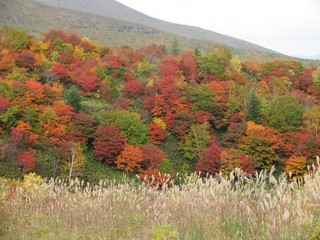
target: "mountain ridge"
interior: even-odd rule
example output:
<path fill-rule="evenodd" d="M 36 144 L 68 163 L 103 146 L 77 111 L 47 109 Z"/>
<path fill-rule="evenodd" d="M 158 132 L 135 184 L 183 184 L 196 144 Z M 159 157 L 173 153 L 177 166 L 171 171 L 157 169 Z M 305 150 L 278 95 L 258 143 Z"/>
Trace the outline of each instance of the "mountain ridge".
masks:
<path fill-rule="evenodd" d="M 281 54 L 277 52 L 247 41 L 222 34 L 198 27 L 173 23 L 158 19 L 140 12 L 114 0 L 94 0 L 90 1 L 84 0 L 70 0 L 62 2 L 59 0 L 34 0 L 40 3 L 52 6 L 85 12 L 103 16 L 136 23 L 155 28 L 160 30 L 179 35 L 184 37 L 196 39 L 213 41 L 213 42 L 226 45 L 238 49 L 247 49 L 266 52 Z"/>
<path fill-rule="evenodd" d="M 0 1 L 0 27 L 10 26 L 16 28 L 26 30 L 29 34 L 38 38 L 44 32 L 54 29 L 60 29 L 64 31 L 68 31 L 73 30 L 99 44 L 114 47 L 126 45 L 139 49 L 153 44 L 165 46 L 170 51 L 174 40 L 178 40 L 180 52 L 183 52 L 188 50 L 197 49 L 204 53 L 211 49 L 215 45 L 220 44 L 217 42 L 206 40 L 188 38 L 180 35 L 170 33 L 144 25 L 117 19 L 84 12 L 46 5 L 34 0 L 12 0 L 8 1 Z M 235 55 L 244 60 L 250 60 L 252 59 L 266 61 L 278 59 L 298 60 L 303 62 L 307 66 L 320 66 L 320 60 L 306 60 L 294 57 L 290 57 L 273 51 L 263 51 L 241 48 L 237 48 L 231 47 L 224 43 L 223 44 L 230 48 L 231 52 Z"/>

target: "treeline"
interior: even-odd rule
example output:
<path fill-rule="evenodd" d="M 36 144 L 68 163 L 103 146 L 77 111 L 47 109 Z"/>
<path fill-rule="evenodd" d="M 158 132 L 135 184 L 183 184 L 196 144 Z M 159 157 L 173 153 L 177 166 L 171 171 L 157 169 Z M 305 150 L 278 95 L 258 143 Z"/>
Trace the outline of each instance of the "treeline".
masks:
<path fill-rule="evenodd" d="M 199 171 L 204 175 L 220 172 L 227 174 L 237 166 L 250 174 L 262 169 L 270 169 L 274 164 L 279 172 L 289 172 L 298 177 L 307 172 L 307 165 L 312 164 L 320 153 L 319 131 L 320 127 L 320 69 L 304 67 L 302 63 L 293 61 L 275 61 L 269 62 L 241 61 L 224 46 L 214 46 L 205 56 L 194 50 L 175 56 L 169 54 L 164 46 L 154 45 L 140 49 L 135 49 L 125 46 L 119 48 L 101 47 L 76 33 L 53 30 L 43 34 L 43 41 L 37 41 L 23 31 L 10 28 L 2 28 L 0 35 L 0 176 L 17 177 L 32 170 L 44 177 L 80 177 L 90 181 L 106 175 L 112 170 L 138 174 L 143 178 L 156 173 L 160 182 L 167 177 L 162 173 L 181 174 Z"/>

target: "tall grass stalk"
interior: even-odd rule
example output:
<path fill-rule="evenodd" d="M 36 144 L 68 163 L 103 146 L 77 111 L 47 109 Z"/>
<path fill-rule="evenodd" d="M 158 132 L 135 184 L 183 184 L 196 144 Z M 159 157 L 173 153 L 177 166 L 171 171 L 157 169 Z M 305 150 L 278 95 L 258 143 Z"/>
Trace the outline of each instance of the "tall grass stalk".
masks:
<path fill-rule="evenodd" d="M 0 239 L 136 239 L 192 239 L 196 240 L 209 239 L 319 239 L 320 233 L 320 173 L 315 167 L 313 172 L 307 175 L 301 180 L 288 181 L 285 175 L 275 178 L 272 173 L 261 172 L 250 178 L 238 169 L 234 170 L 227 178 L 221 175 L 204 179 L 195 174 L 187 177 L 184 184 L 179 186 L 171 184 L 161 190 L 149 187 L 143 184 L 137 186 L 127 181 L 118 184 L 114 182 L 101 182 L 97 185 L 92 186 L 76 179 L 69 182 L 59 179 L 53 179 L 47 182 L 30 184 L 0 180 L 0 213 L 1 217 L 0 230 Z"/>

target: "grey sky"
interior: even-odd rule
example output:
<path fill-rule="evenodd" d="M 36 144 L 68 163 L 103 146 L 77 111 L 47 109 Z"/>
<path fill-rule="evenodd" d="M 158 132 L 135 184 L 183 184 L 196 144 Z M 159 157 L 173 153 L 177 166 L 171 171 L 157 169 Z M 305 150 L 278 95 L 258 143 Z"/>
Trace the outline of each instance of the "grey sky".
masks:
<path fill-rule="evenodd" d="M 201 27 L 207 29 L 234 37 L 249 41 L 279 52 L 294 56 L 307 56 L 320 55 L 320 0 L 160 0 L 156 1 L 148 0 L 119 0 L 117 1 L 150 16 L 171 22 Z"/>

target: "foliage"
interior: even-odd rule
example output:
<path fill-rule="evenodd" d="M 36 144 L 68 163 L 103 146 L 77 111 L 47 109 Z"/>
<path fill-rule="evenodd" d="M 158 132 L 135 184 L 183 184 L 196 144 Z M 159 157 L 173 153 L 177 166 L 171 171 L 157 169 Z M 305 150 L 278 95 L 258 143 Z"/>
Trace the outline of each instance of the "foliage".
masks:
<path fill-rule="evenodd" d="M 85 158 L 83 154 L 83 148 L 79 142 L 66 142 L 61 145 L 60 156 L 61 158 L 60 163 L 60 167 L 63 173 L 63 175 L 68 176 L 69 181 L 70 179 L 74 177 L 81 177 L 83 174 L 83 170 L 85 162 Z"/>
<path fill-rule="evenodd" d="M 119 128 L 122 135 L 128 139 L 128 143 L 135 145 L 144 145 L 150 142 L 148 137 L 149 131 L 147 125 L 142 122 L 140 118 L 139 114 L 127 111 L 119 110 L 115 110 L 117 111 L 104 112 L 100 114 L 96 117 L 99 123 L 107 125 L 113 125 Z"/>
<path fill-rule="evenodd" d="M 79 112 L 81 108 L 81 100 L 82 102 L 81 94 L 77 86 L 73 85 L 72 87 L 65 92 L 65 94 L 64 98 L 66 103 L 74 108 L 75 112 Z"/>
<path fill-rule="evenodd" d="M 229 49 L 223 46 L 214 46 L 209 52 L 206 56 L 204 56 L 199 65 L 199 72 L 201 77 L 203 77 L 207 74 L 213 75 L 219 78 L 224 79 L 226 78 L 226 71 L 230 63 L 229 63 L 232 58 L 232 55 Z"/>
<path fill-rule="evenodd" d="M 313 164 L 316 156 L 320 155 L 319 124 L 319 106 L 318 70 L 313 67 L 305 67 L 301 62 L 284 60 L 261 62 L 255 60 L 243 62 L 240 58 L 231 55 L 232 49 L 216 45 L 206 54 L 194 51 L 182 52 L 185 44 L 181 38 L 177 38 L 181 52 L 177 55 L 170 55 L 163 44 L 135 49 L 129 46 L 115 47 L 102 47 L 72 31 L 49 30 L 40 41 L 19 30 L 5 28 L 0 31 L 0 175 L 8 177 L 22 177 L 23 172 L 33 171 L 43 177 L 64 177 L 70 180 L 74 177 L 96 182 L 100 178 L 119 177 L 123 171 L 148 179 L 147 183 L 162 188 L 164 183 L 172 180 L 176 173 L 192 173 L 195 169 L 212 175 L 220 171 L 226 175 L 236 167 L 243 169 L 249 175 L 261 170 L 271 171 L 273 165 L 277 166 L 277 174 L 288 168 L 298 177 L 304 172 L 305 165 Z M 13 0 L 20 7 L 36 3 Z M 192 230 L 199 238 L 197 226 L 193 226 Z M 0 3 L 6 9 L 12 3 Z M 238 220 L 230 219 L 230 223 L 239 224 Z M 152 174 L 157 176 L 152 184 Z"/>
<path fill-rule="evenodd" d="M 186 158 L 191 160 L 192 161 L 197 161 L 199 158 L 202 151 L 207 148 L 207 146 L 209 143 L 210 138 L 210 134 L 208 130 L 207 131 L 208 125 L 207 123 L 202 123 L 204 124 L 200 124 L 192 125 L 189 133 L 186 138 L 181 144 L 180 148 Z"/>
<path fill-rule="evenodd" d="M 303 112 L 304 112 L 303 108 L 297 101 L 295 97 L 290 97 L 284 96 L 286 97 L 280 97 L 272 101 L 271 102 L 266 114 L 268 114 L 266 118 L 270 126 L 278 129 L 282 132 L 289 131 L 296 131 L 301 124 L 303 119 Z"/>
<path fill-rule="evenodd" d="M 247 121 L 252 121 L 258 123 L 260 122 L 261 104 L 260 100 L 259 99 L 254 92 L 250 96 L 250 100 L 249 111 L 247 117 Z"/>
<path fill-rule="evenodd" d="M 140 95 L 143 89 L 143 83 L 137 80 L 131 80 L 124 84 L 124 91 L 131 97 L 136 97 Z"/>
<path fill-rule="evenodd" d="M 248 122 L 247 125 L 246 135 L 242 137 L 240 145 L 240 150 L 242 153 L 252 157 L 259 169 L 263 169 L 270 170 L 272 166 L 276 166 L 279 170 L 283 163 L 282 154 L 284 151 L 283 147 L 284 143 L 280 137 L 280 133 L 274 129 L 265 127 L 261 125 L 256 124 L 253 122 Z"/>
<path fill-rule="evenodd" d="M 33 170 L 35 166 L 35 159 L 32 153 L 30 152 L 23 152 L 19 155 L 19 159 L 20 163 L 21 164 L 23 169 L 22 168 L 23 173 L 27 173 Z"/>
<path fill-rule="evenodd" d="M 252 158 L 239 152 L 239 150 L 230 148 L 232 149 L 223 150 L 220 155 L 221 159 L 221 165 L 222 165 L 221 169 L 224 174 L 229 174 L 236 168 L 241 168 L 247 175 L 251 175 L 255 173 L 256 171 L 257 165 Z"/>
<path fill-rule="evenodd" d="M 200 157 L 195 166 L 195 171 L 200 172 L 202 176 L 206 176 L 207 174 L 215 176 L 213 175 L 217 173 L 220 167 L 221 163 L 221 159 L 220 155 L 222 150 L 221 149 L 221 148 L 217 143 L 213 142 L 206 150 L 202 151 Z"/>
<path fill-rule="evenodd" d="M 121 153 L 117 158 L 116 162 L 118 169 L 122 170 L 129 173 L 133 173 L 140 172 L 141 170 L 141 165 L 143 161 L 143 152 L 140 147 L 127 144 L 126 144 L 123 149 Z"/>
<path fill-rule="evenodd" d="M 29 45 L 29 39 L 27 34 L 26 31 L 22 30 L 18 30 L 11 27 L 9 27 L 1 29 L 0 34 L 1 37 L 0 38 L 1 39 L 0 43 L 0 47 L 2 48 L 6 48 L 13 52 L 19 52 L 23 49 L 27 48 Z"/>
<path fill-rule="evenodd" d="M 164 159 L 166 155 L 162 150 L 154 145 L 150 144 L 147 145 L 143 146 L 142 145 L 141 149 L 143 153 L 143 168 L 146 169 L 151 169 L 155 170 L 155 169 L 159 170 L 162 165 L 162 162 Z"/>
<path fill-rule="evenodd" d="M 117 158 L 120 154 L 125 146 L 126 140 L 121 134 L 118 128 L 114 126 L 99 126 L 96 131 L 95 134 L 95 140 L 93 144 L 94 146 L 94 152 L 97 157 L 97 160 L 102 161 L 108 164 L 113 164 L 115 163 Z"/>
<path fill-rule="evenodd" d="M 293 156 L 287 160 L 285 168 L 285 172 L 288 174 L 289 174 L 294 177 L 300 178 L 306 173 L 307 169 L 307 163 L 308 161 L 306 157 L 302 156 L 299 157 Z"/>

